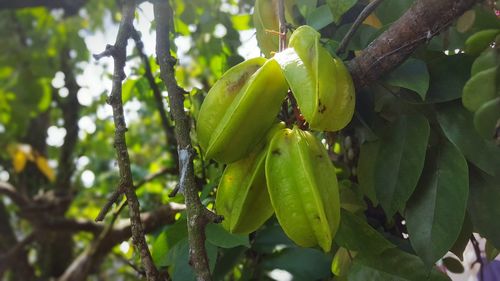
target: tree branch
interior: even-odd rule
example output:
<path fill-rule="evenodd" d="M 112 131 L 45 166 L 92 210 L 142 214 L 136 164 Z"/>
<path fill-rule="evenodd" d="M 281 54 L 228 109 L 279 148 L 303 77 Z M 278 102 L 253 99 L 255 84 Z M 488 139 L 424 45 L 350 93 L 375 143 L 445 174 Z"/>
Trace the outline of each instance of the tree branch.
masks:
<path fill-rule="evenodd" d="M 199 197 L 195 179 L 193 165 L 194 151 L 191 144 L 190 131 L 191 126 L 190 121 L 184 110 L 184 97 L 185 91 L 179 87 L 175 78 L 174 66 L 176 61 L 172 56 L 170 52 L 170 35 L 173 12 L 168 0 L 159 0 L 154 3 L 154 13 L 157 26 L 156 39 L 156 46 L 157 60 L 160 66 L 160 75 L 167 88 L 171 113 L 175 123 L 175 132 L 178 146 L 180 178 L 179 183 L 179 191 L 184 194 L 186 203 L 190 261 L 197 276 L 197 280 L 211 280 L 211 278 L 205 246 L 205 227 L 208 222 L 213 221 L 219 221 L 222 219 L 209 211 L 202 205 Z"/>
<path fill-rule="evenodd" d="M 90 222 L 100 228 L 101 233 L 84 252 L 77 257 L 66 270 L 64 274 L 57 281 L 82 281 L 87 280 L 88 275 L 93 271 L 113 248 L 120 243 L 129 239 L 132 231 L 132 225 L 130 221 L 118 221 L 116 227 L 109 228 L 112 224 L 105 227 L 101 224 Z M 163 206 L 149 213 L 141 214 L 141 218 L 143 223 L 145 233 L 150 233 L 162 226 L 174 223 L 176 214 L 184 209 L 183 205 L 171 203 L 169 205 Z"/>
<path fill-rule="evenodd" d="M 166 146 L 170 148 L 169 151 L 174 151 L 176 146 L 175 134 L 172 127 L 169 122 L 165 108 L 164 99 L 152 73 L 150 64 L 149 59 L 144 52 L 143 48 L 144 46 L 139 32 L 134 29 L 132 33 L 132 37 L 136 44 L 136 48 L 143 62 L 145 71 L 144 76 L 147 80 L 153 93 L 157 108 L 160 115 L 162 127 L 164 131 L 166 140 L 165 141 Z M 178 163 L 178 158 L 176 153 L 172 153 L 174 163 Z"/>
<path fill-rule="evenodd" d="M 479 0 L 417 0 L 404 15 L 400 18 L 386 31 L 375 40 L 358 56 L 348 63 L 349 69 L 357 89 L 363 88 L 398 66 L 414 52 L 416 48 L 438 34 L 447 27 L 458 17 L 470 8 Z"/>
<path fill-rule="evenodd" d="M 126 126 L 124 115 L 122 97 L 122 82 L 125 77 L 124 68 L 126 61 L 126 52 L 127 40 L 130 38 L 133 27 L 133 23 L 136 1 L 130 0 L 123 3 L 122 12 L 122 16 L 116 40 L 111 52 L 114 60 L 114 70 L 112 88 L 108 103 L 112 106 L 113 112 L 113 118 L 115 126 L 115 135 L 114 144 L 117 154 L 117 159 L 120 175 L 119 189 L 126 194 L 129 210 L 133 243 L 139 252 L 145 269 L 148 280 L 160 280 L 158 271 L 153 262 L 145 237 L 143 226 L 141 222 L 139 202 L 133 186 L 133 182 L 129 156 L 125 138 Z"/>
<path fill-rule="evenodd" d="M 4 195 L 10 198 L 14 203 L 20 207 L 23 207 L 29 205 L 29 199 L 17 192 L 17 190 L 10 184 L 6 182 L 0 182 L 0 195 Z"/>
<path fill-rule="evenodd" d="M 337 51 L 337 54 L 343 54 L 350 40 L 353 36 L 358 28 L 362 23 L 377 7 L 383 0 L 373 0 L 375 1 L 369 3 L 362 11 L 358 16 L 344 37 L 341 42 Z"/>

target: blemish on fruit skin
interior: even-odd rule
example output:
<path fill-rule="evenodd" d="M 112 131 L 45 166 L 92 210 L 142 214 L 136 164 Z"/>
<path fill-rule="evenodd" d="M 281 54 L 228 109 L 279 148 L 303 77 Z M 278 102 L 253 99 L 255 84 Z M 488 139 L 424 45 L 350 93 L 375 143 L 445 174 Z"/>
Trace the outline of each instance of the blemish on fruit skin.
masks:
<path fill-rule="evenodd" d="M 324 113 L 326 110 L 326 106 L 322 104 L 321 100 L 319 98 L 318 103 L 318 112 L 320 113 Z"/>
<path fill-rule="evenodd" d="M 238 80 L 234 82 L 227 85 L 227 93 L 234 93 L 234 94 L 238 93 L 240 89 L 244 86 L 249 77 L 255 73 L 255 72 L 262 66 L 258 65 L 257 66 L 249 67 L 249 69 L 242 74 L 238 79 Z"/>
<path fill-rule="evenodd" d="M 281 155 L 281 151 L 279 149 L 275 149 L 270 152 L 274 155 L 278 155 L 277 156 Z"/>

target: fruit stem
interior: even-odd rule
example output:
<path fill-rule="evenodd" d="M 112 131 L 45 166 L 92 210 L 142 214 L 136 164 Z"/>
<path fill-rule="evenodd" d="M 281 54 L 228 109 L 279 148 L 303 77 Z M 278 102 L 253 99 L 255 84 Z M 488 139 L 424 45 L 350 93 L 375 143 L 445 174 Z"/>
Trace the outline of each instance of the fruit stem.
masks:
<path fill-rule="evenodd" d="M 285 17 L 285 13 L 284 0 L 279 0 L 278 3 L 278 10 L 279 30 L 279 50 L 280 52 L 286 49 L 286 39 L 287 25 Z"/>

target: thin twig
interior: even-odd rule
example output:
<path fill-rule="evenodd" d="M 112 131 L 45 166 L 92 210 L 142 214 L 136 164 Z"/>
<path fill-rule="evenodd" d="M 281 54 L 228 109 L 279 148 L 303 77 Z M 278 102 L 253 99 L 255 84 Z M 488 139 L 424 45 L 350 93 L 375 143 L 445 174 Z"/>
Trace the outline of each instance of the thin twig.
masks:
<path fill-rule="evenodd" d="M 287 26 L 285 16 L 285 11 L 284 0 L 279 0 L 278 3 L 278 10 L 279 30 L 279 50 L 280 52 L 286 49 L 286 40 Z"/>
<path fill-rule="evenodd" d="M 483 281 L 484 279 L 483 264 L 484 266 L 483 260 L 481 256 L 481 252 L 480 248 L 479 243 L 475 237 L 473 233 L 470 238 L 470 240 L 473 246 L 476 257 L 476 261 L 472 264 L 478 263 L 480 264 L 480 268 L 479 270 L 480 272 L 479 281 Z"/>
<path fill-rule="evenodd" d="M 116 258 L 121 261 L 126 265 L 127 265 L 133 269 L 139 276 L 145 277 L 145 272 L 143 268 L 141 268 L 132 262 L 128 259 L 117 253 L 113 253 Z"/>
<path fill-rule="evenodd" d="M 122 18 L 115 43 L 113 47 L 107 47 L 105 52 L 97 57 L 105 55 L 112 55 L 114 62 L 114 70 L 112 88 L 108 101 L 113 110 L 113 118 L 115 126 L 115 135 L 114 144 L 117 154 L 117 159 L 120 176 L 119 188 L 126 196 L 129 209 L 131 224 L 132 239 L 133 243 L 140 254 L 142 262 L 144 266 L 148 280 L 160 280 L 158 271 L 154 264 L 146 241 L 140 214 L 140 208 L 138 199 L 134 189 L 129 155 L 125 137 L 125 133 L 127 130 L 124 115 L 122 97 L 122 82 L 125 77 L 124 68 L 126 61 L 126 51 L 127 41 L 131 37 L 136 2 L 132 0 L 123 2 L 122 13 Z M 109 50 L 109 54 L 105 53 Z"/>
<path fill-rule="evenodd" d="M 24 248 L 26 246 L 34 241 L 37 235 L 35 231 L 31 233 L 18 243 L 12 247 L 9 251 L 4 254 L 0 254 L 0 276 L 2 276 L 6 269 L 8 269 L 12 263 L 16 261 L 16 258 L 18 255 Z"/>
<path fill-rule="evenodd" d="M 345 52 L 345 48 L 346 49 L 349 42 L 361 24 L 377 7 L 383 0 L 374 0 L 367 5 L 358 16 L 342 40 L 337 51 L 338 56 L 339 55 Z"/>
<path fill-rule="evenodd" d="M 211 276 L 209 266 L 207 254 L 205 247 L 205 228 L 207 223 L 211 222 L 220 222 L 221 218 L 208 210 L 202 205 L 199 196 L 194 173 L 193 160 L 195 152 L 192 147 L 190 134 L 191 124 L 190 119 L 184 110 L 184 95 L 186 92 L 176 83 L 174 67 L 176 61 L 172 56 L 170 52 L 170 35 L 173 12 L 168 0 L 159 0 L 154 3 L 154 13 L 157 26 L 156 39 L 156 46 L 157 60 L 160 66 L 160 75 L 168 91 L 169 102 L 172 116 L 175 123 L 175 132 L 178 146 L 179 162 L 179 191 L 185 196 L 187 219 L 190 263 L 193 267 L 199 281 L 204 281 L 211 280 Z"/>
<path fill-rule="evenodd" d="M 164 131 L 166 140 L 165 144 L 171 150 L 175 150 L 176 145 L 175 134 L 171 125 L 168 119 L 166 109 L 165 111 L 164 99 L 152 73 L 152 72 L 149 60 L 143 49 L 144 45 L 141 39 L 140 33 L 134 28 L 132 32 L 132 37 L 135 41 L 136 47 L 140 57 L 143 62 L 145 71 L 144 76 L 147 80 L 153 93 L 157 109 L 160 115 L 162 127 Z M 178 162 L 177 155 L 176 153 L 171 153 L 175 164 Z"/>
<path fill-rule="evenodd" d="M 104 206 L 103 206 L 95 220 L 97 222 L 98 222 L 102 221 L 107 214 L 111 208 L 113 204 L 115 204 L 118 200 L 122 192 L 120 188 L 117 188 L 111 195 L 108 199 Z M 147 183 L 163 175 L 168 174 L 173 174 L 177 171 L 176 170 L 175 168 L 163 168 L 157 172 L 150 174 L 134 185 L 134 189 L 136 190 L 146 183 Z"/>

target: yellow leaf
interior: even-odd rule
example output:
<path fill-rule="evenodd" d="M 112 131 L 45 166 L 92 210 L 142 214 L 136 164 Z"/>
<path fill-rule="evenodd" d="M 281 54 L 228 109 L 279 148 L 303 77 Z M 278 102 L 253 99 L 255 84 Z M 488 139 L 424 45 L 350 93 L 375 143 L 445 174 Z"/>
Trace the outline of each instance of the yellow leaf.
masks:
<path fill-rule="evenodd" d="M 42 156 L 38 155 L 37 155 L 35 159 L 35 162 L 37 166 L 41 173 L 43 173 L 49 180 L 53 182 L 55 179 L 55 174 L 51 167 L 48 164 L 48 162 L 46 158 Z"/>
<path fill-rule="evenodd" d="M 15 150 L 15 151 L 12 156 L 12 164 L 15 172 L 18 173 L 19 173 L 24 170 L 25 166 L 26 166 L 27 158 L 25 154 L 22 150 Z"/>
<path fill-rule="evenodd" d="M 381 28 L 382 26 L 382 24 L 376 15 L 372 14 L 365 19 L 363 23 L 367 25 L 371 26 L 377 29 Z"/>

